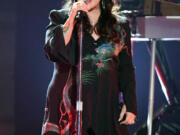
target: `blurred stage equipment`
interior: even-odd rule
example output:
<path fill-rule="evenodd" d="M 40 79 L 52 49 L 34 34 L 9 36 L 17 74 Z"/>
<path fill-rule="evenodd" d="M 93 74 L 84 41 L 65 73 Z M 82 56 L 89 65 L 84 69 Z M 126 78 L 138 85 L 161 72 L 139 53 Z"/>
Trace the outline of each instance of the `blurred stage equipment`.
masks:
<path fill-rule="evenodd" d="M 149 99 L 148 114 L 147 123 L 138 129 L 135 135 L 146 135 L 144 134 L 153 135 L 165 135 L 163 134 L 170 135 L 168 134 L 175 135 L 180 135 L 180 125 L 179 121 L 175 121 L 177 116 L 180 111 L 180 102 L 179 97 L 176 96 L 178 92 L 171 73 L 170 67 L 168 63 L 167 56 L 163 47 L 163 45 L 158 45 L 163 41 L 167 41 L 176 40 L 180 41 L 180 1 L 170 0 L 121 0 L 120 4 L 121 8 L 120 10 L 121 14 L 128 17 L 131 23 L 132 36 L 132 40 L 137 41 L 147 41 L 148 45 L 147 46 L 151 56 L 150 84 L 149 89 Z M 167 101 L 167 103 L 153 116 L 154 100 L 154 90 L 155 74 L 155 70 L 156 72 L 162 88 L 162 91 Z M 167 121 L 171 118 L 170 122 Z"/>
<path fill-rule="evenodd" d="M 178 3 L 174 3 L 173 0 L 171 0 L 171 2 L 167 0 L 168 1 L 162 0 L 145 0 L 144 7 L 144 15 L 153 15 L 160 16 L 158 15 L 169 16 L 176 16 L 180 15 L 180 5 Z"/>
<path fill-rule="evenodd" d="M 121 9 L 120 10 L 124 12 L 129 11 L 131 12 L 138 11 L 139 15 L 146 16 L 178 16 L 180 15 L 180 1 L 178 0 L 117 0 L 121 7 Z"/>

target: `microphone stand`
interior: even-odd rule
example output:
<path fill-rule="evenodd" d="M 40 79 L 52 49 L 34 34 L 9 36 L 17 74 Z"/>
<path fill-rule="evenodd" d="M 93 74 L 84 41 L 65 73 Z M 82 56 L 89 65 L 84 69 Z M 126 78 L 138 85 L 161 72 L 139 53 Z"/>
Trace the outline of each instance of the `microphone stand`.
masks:
<path fill-rule="evenodd" d="M 77 115 L 76 125 L 77 135 L 82 135 L 82 130 L 81 132 L 82 126 L 82 114 L 83 108 L 82 93 L 82 67 L 83 67 L 82 63 L 83 65 L 82 61 L 82 57 L 83 41 L 83 21 L 81 20 L 80 22 L 78 34 L 79 38 L 79 55 L 78 70 L 78 87 L 77 94 L 76 109 L 77 113 L 76 117 Z"/>

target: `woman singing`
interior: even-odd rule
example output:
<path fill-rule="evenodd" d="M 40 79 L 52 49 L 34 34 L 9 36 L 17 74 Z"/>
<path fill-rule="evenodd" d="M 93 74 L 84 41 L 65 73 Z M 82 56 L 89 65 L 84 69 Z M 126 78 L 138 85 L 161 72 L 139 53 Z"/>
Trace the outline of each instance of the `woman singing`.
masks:
<path fill-rule="evenodd" d="M 78 67 L 78 59 L 79 53 L 78 48 L 80 19 L 76 17 L 78 10 L 82 12 L 81 20 L 83 20 L 83 54 L 82 91 L 82 99 L 83 103 L 82 120 L 82 135 L 129 135 L 127 125 L 135 124 L 135 118 L 137 114 L 137 108 L 134 67 L 132 61 L 130 35 L 130 30 L 128 21 L 114 13 L 112 9 L 114 5 L 113 0 L 89 0 L 85 1 L 79 0 L 68 0 L 61 10 L 52 10 L 49 15 L 50 23 L 46 28 L 46 38 L 44 48 L 45 53 L 48 60 L 53 61 L 54 67 L 53 77 L 48 87 L 46 105 L 42 131 L 42 135 L 76 135 L 77 132 L 76 127 L 76 102 L 78 74 L 77 75 Z"/>

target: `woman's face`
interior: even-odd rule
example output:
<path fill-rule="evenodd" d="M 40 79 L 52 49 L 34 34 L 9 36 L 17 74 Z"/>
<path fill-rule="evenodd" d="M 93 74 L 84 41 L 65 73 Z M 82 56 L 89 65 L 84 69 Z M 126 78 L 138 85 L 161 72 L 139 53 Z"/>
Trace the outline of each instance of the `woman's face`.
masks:
<path fill-rule="evenodd" d="M 90 11 L 99 6 L 99 4 L 101 0 L 84 0 L 85 2 L 86 4 L 87 2 L 88 10 Z M 82 0 L 78 0 L 76 1 L 80 1 Z"/>

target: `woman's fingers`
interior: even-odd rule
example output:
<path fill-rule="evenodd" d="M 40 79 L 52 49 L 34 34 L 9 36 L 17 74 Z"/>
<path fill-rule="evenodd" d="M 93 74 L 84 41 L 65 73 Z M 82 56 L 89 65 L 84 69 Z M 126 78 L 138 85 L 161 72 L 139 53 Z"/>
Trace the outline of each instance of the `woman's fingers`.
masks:
<path fill-rule="evenodd" d="M 121 112 L 120 115 L 119 120 L 118 118 L 119 123 L 123 118 L 125 114 L 125 112 Z"/>
<path fill-rule="evenodd" d="M 129 118 L 128 120 L 126 116 L 126 119 L 119 124 L 123 124 L 128 125 L 129 121 Z"/>
<path fill-rule="evenodd" d="M 126 119 L 119 124 L 122 124 L 131 125 L 135 123 L 135 117 L 136 117 L 133 113 L 129 112 L 126 112 Z"/>
<path fill-rule="evenodd" d="M 126 106 L 124 103 L 119 117 L 118 121 L 121 121 L 126 114 L 125 120 L 124 120 L 121 122 L 119 123 L 122 124 L 130 125 L 135 123 L 135 117 L 136 117 L 133 113 L 129 112 L 125 112 L 128 110 L 126 110 Z"/>
<path fill-rule="evenodd" d="M 87 12 L 88 12 L 88 8 L 86 3 L 84 1 L 80 1 L 78 2 L 77 3 L 77 9 L 80 10 Z"/>
<path fill-rule="evenodd" d="M 123 118 L 126 112 L 126 105 L 124 104 L 121 111 L 118 121 L 121 121 Z"/>
<path fill-rule="evenodd" d="M 83 11 L 87 13 L 88 12 L 88 8 L 86 3 L 83 1 L 80 1 L 73 3 L 70 15 L 69 16 L 69 21 L 75 23 L 76 23 L 75 18 L 77 14 L 78 11 Z"/>
<path fill-rule="evenodd" d="M 74 12 L 81 11 L 88 12 L 88 8 L 86 3 L 83 1 L 77 1 L 79 2 L 75 2 L 72 7 L 72 10 L 76 11 Z"/>

